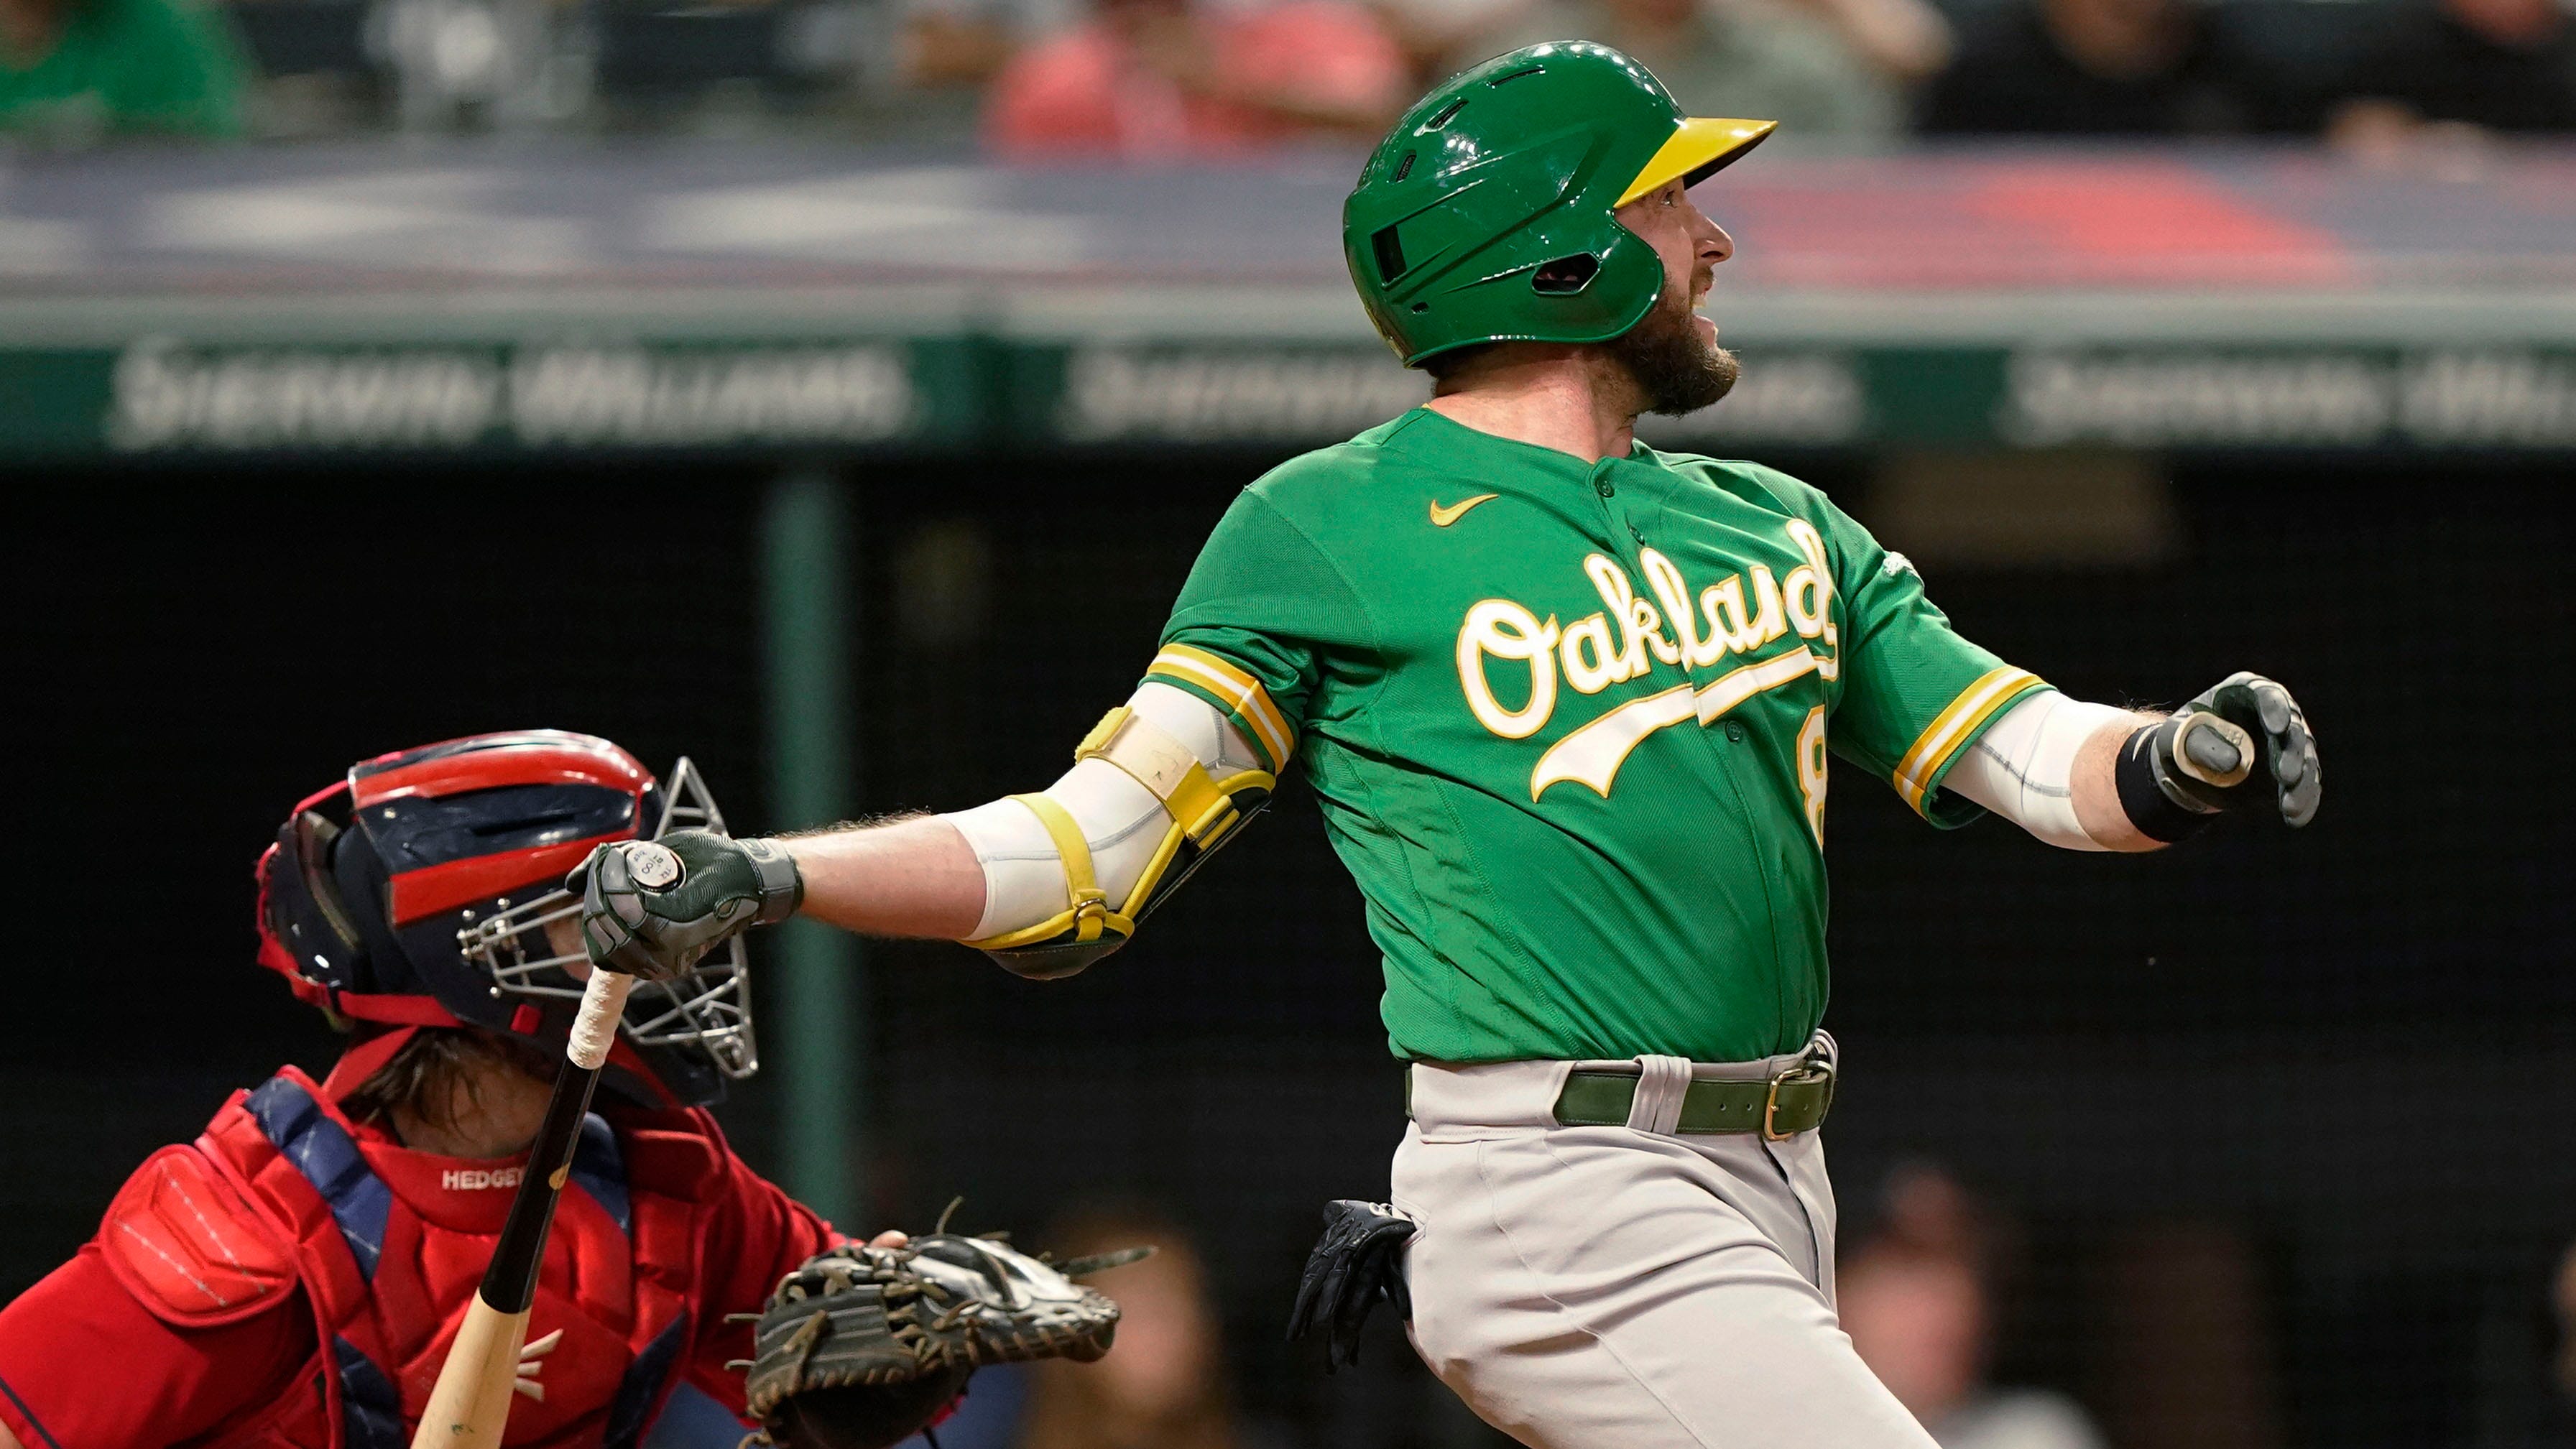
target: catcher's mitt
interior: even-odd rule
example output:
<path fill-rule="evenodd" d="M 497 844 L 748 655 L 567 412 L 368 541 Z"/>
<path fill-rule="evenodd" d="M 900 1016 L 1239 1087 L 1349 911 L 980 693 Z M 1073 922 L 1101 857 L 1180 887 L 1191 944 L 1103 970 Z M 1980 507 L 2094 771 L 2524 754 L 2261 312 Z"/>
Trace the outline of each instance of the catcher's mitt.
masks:
<path fill-rule="evenodd" d="M 1120 1312 L 1114 1301 L 1072 1279 L 1147 1256 L 1152 1249 L 1132 1249 L 1054 1265 L 1018 1252 L 999 1239 L 934 1232 L 894 1249 L 852 1243 L 815 1255 L 783 1279 L 754 1323 L 754 1359 L 747 1361 L 747 1409 L 765 1428 L 751 1440 L 794 1449 L 883 1449 L 926 1429 L 959 1397 L 972 1370 L 989 1364 L 1057 1357 L 1090 1362 L 1108 1352 Z"/>

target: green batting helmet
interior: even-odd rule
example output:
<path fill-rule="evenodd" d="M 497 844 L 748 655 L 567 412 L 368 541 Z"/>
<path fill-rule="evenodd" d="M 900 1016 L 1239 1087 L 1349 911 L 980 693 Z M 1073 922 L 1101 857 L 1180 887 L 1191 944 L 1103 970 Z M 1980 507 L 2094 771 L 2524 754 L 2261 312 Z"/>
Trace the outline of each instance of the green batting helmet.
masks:
<path fill-rule="evenodd" d="M 1643 318 L 1663 289 L 1664 269 L 1652 246 L 1614 220 L 1613 210 L 1678 178 L 1693 184 L 1739 157 L 1773 131 L 1774 121 L 1687 118 L 1664 86 L 1641 64 L 1609 46 L 1557 41 L 1516 50 L 1455 76 L 1420 100 L 1377 147 L 1345 205 L 1343 237 L 1348 267 L 1374 325 L 1409 367 L 1450 349 L 1491 341 L 1599 342 L 1620 335 Z"/>

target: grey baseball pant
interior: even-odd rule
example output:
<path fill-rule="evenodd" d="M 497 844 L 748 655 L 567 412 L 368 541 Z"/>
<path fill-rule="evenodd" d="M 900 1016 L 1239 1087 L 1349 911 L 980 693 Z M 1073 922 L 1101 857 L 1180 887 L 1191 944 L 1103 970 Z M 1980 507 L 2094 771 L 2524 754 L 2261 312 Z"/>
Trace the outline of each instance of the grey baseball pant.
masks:
<path fill-rule="evenodd" d="M 1646 1057 L 1628 1126 L 1557 1127 L 1552 1109 L 1569 1071 L 1630 1065 L 1531 1061 L 1460 1067 L 1412 1066 L 1412 1122 L 1393 1162 L 1393 1203 L 1423 1224 L 1407 1252 L 1414 1346 L 1439 1377 L 1485 1420 L 1536 1449 L 1928 1449 L 1935 1443 L 1865 1366 L 1837 1322 L 1833 1296 L 1834 1199 L 1815 1132 L 1769 1143 L 1756 1135 L 1678 1135 L 1671 1130 L 1687 1078 L 1767 1079 L 1798 1058 L 1716 1065 Z"/>

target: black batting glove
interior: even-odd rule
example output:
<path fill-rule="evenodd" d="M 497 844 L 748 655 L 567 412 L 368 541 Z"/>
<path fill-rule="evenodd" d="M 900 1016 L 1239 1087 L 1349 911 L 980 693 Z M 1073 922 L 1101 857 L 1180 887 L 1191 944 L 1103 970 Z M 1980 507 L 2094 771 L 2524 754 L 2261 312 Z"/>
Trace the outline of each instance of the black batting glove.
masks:
<path fill-rule="evenodd" d="M 2118 772 L 2124 809 L 2143 832 L 2159 840 L 2179 839 L 2209 817 L 2224 812 L 2270 813 L 2292 827 L 2303 827 L 2314 817 L 2321 797 L 2321 765 L 2316 744 L 2302 710 L 2284 687 L 2263 676 L 2240 671 L 2184 705 L 2166 720 L 2138 731 L 2124 748 Z"/>
<path fill-rule="evenodd" d="M 1288 1330 L 1291 1341 L 1320 1329 L 1327 1339 L 1326 1370 L 1331 1373 L 1337 1363 L 1357 1365 L 1362 1327 L 1378 1302 L 1392 1303 L 1401 1318 L 1410 1320 L 1412 1309 L 1403 1268 L 1403 1252 L 1419 1228 L 1415 1221 L 1390 1206 L 1355 1200 L 1334 1200 L 1324 1207 L 1324 1230 L 1303 1271 Z"/>
<path fill-rule="evenodd" d="M 793 858 L 774 842 L 761 839 L 740 840 L 703 830 L 682 830 L 655 841 L 635 840 L 602 845 L 566 878 L 566 889 L 582 897 L 581 924 L 587 952 L 594 966 L 648 980 L 666 980 L 689 971 L 714 947 L 752 926 L 786 919 L 802 901 L 803 881 Z"/>

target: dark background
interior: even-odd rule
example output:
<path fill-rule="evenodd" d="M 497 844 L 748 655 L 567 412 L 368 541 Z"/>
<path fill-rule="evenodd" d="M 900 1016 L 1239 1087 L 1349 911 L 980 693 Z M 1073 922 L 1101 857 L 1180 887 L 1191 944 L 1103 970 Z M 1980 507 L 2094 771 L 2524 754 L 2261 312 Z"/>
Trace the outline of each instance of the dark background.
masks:
<path fill-rule="evenodd" d="M 1942 1161 L 2013 1217 L 2019 1243 L 2000 1376 L 2075 1392 L 2121 1443 L 2527 1446 L 2576 1442 L 2545 1388 L 2547 1267 L 2576 1233 L 2576 972 L 2569 941 L 2571 633 L 2565 470 L 2464 458 L 2193 459 L 2169 467 L 2185 526 L 2179 556 L 2144 568 L 1925 570 L 1961 631 L 2082 698 L 2171 703 L 2245 667 L 2288 681 L 2318 727 L 2333 789 L 2306 833 L 2231 824 L 2171 854 L 2138 861 L 2047 850 L 1993 821 L 1945 836 L 1840 761 L 1832 793 L 1834 1007 L 1850 1076 L 1829 1136 L 1850 1231 L 1896 1163 Z M 289 806 L 364 755 L 483 729 L 554 725 L 612 736 L 657 769 L 693 754 L 741 830 L 766 823 L 755 546 L 765 468 L 603 462 L 457 469 L 277 467 L 21 474 L 7 552 L 15 957 L 0 1074 L 0 1301 L 72 1253 L 130 1167 L 285 1060 L 327 1064 L 330 1033 L 253 962 L 251 864 Z M 1378 967 L 1309 799 L 1298 789 L 1113 961 L 1069 983 L 1026 984 L 951 945 L 870 946 L 871 1194 L 881 1221 L 917 1227 L 962 1191 L 969 1228 L 1030 1223 L 1104 1195 L 1157 1200 L 1200 1236 L 1218 1276 L 1240 1404 L 1266 1443 L 1479 1444 L 1387 1332 L 1360 1373 L 1326 1381 L 1276 1336 L 1322 1198 L 1383 1195 L 1401 1088 L 1374 1015 Z M 1090 721 L 1132 687 L 1199 538 L 1264 456 L 892 460 L 851 468 L 860 790 L 866 809 L 956 808 L 1051 780 Z M 2139 1388 L 2138 1355 L 2215 1344 L 2254 1389 Z M 766 1167 L 779 1103 L 756 1082 L 722 1112 L 745 1155 Z M 1851 457 L 1785 459 L 1870 521 L 1870 470 Z M 2234 1282 L 2223 1324 L 2157 1284 Z"/>

